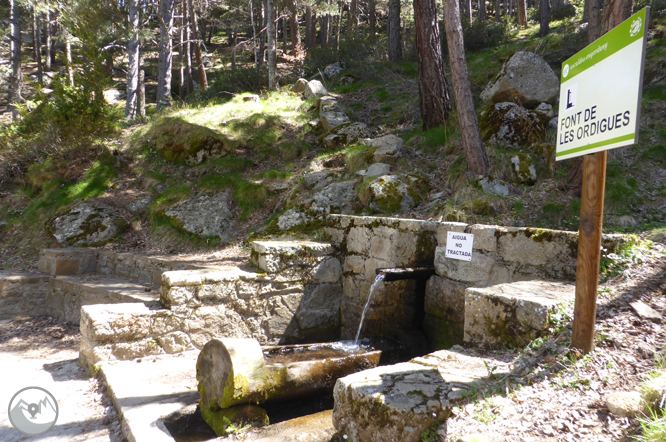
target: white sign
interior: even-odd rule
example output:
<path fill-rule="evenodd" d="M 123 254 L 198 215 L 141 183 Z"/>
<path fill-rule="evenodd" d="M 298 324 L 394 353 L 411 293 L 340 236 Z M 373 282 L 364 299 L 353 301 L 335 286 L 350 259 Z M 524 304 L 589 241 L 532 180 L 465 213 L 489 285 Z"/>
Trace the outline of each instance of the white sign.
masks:
<path fill-rule="evenodd" d="M 558 118 L 556 159 L 560 160 L 634 144 L 638 142 L 638 127 L 646 43 L 646 31 L 649 12 L 649 7 L 637 13 L 563 63 Z"/>
<path fill-rule="evenodd" d="M 469 234 L 453 232 L 447 232 L 447 240 L 445 257 L 459 260 L 470 261 L 472 260 L 472 253 L 474 234 Z"/>

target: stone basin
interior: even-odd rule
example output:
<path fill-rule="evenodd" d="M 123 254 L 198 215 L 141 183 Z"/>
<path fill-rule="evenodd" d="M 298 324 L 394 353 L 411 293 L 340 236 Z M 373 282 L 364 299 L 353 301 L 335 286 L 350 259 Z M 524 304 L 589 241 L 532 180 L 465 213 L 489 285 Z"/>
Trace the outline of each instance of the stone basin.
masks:
<path fill-rule="evenodd" d="M 379 364 L 381 351 L 361 346 L 337 343 L 262 347 L 255 339 L 213 339 L 204 346 L 197 361 L 197 376 L 201 410 L 204 420 L 219 434 L 225 431 L 224 421 L 240 420 L 241 424 L 265 425 L 268 420 L 263 410 L 256 406 L 250 410 L 246 405 L 242 414 L 251 414 L 246 419 L 235 411 L 244 404 L 260 404 L 271 401 L 280 401 L 331 392 L 337 379 L 364 370 L 375 367 Z"/>

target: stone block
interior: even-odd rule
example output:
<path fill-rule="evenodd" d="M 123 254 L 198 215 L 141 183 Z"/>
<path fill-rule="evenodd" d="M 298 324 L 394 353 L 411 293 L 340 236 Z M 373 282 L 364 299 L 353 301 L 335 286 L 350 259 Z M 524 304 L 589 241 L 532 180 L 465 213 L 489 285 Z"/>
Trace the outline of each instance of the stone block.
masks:
<path fill-rule="evenodd" d="M 348 255 L 345 259 L 344 266 L 344 272 L 350 272 L 360 274 L 365 272 L 365 259 L 363 256 L 355 255 Z"/>
<path fill-rule="evenodd" d="M 333 412 L 333 424 L 343 439 L 352 442 L 419 442 L 423 432 L 435 425 L 444 422 L 451 414 L 452 408 L 464 398 L 459 392 L 475 388 L 483 388 L 489 381 L 487 364 L 495 365 L 490 361 L 444 350 L 404 363 L 367 370 L 344 377 L 337 381 L 334 390 L 335 406 Z M 494 369 L 495 373 L 505 373 L 509 369 L 504 364 Z"/>
<path fill-rule="evenodd" d="M 340 307 L 340 303 L 342 299 L 342 287 L 340 283 L 336 283 L 334 284 L 320 284 L 309 287 L 306 291 L 299 306 L 293 306 L 293 310 L 298 309 L 302 311 L 309 310 L 325 310 L 339 314 Z"/>
<path fill-rule="evenodd" d="M 574 299 L 574 286 L 560 283 L 544 281 L 523 281 L 507 284 L 502 284 L 484 288 L 468 288 L 465 293 L 465 315 L 464 342 L 474 344 L 511 344 L 522 347 L 546 332 L 552 313 Z"/>
<path fill-rule="evenodd" d="M 388 238 L 377 236 L 373 236 L 370 241 L 370 256 L 384 261 L 389 261 L 391 257 L 392 240 Z"/>
<path fill-rule="evenodd" d="M 356 303 L 360 302 L 361 281 L 353 276 L 345 276 L 343 283 L 343 297 L 347 300 Z"/>
<path fill-rule="evenodd" d="M 367 255 L 369 251 L 370 245 L 370 233 L 369 229 L 361 227 L 355 227 L 351 228 L 347 237 L 347 252 L 362 254 Z"/>
<path fill-rule="evenodd" d="M 312 278 L 314 283 L 332 283 L 339 282 L 342 272 L 340 261 L 336 258 L 331 257 L 325 259 L 314 268 Z"/>
<path fill-rule="evenodd" d="M 0 270 L 0 320 L 7 319 L 17 316 L 40 316 L 48 313 L 49 309 L 47 303 L 47 294 L 49 290 L 49 284 L 50 276 L 43 274 L 36 274 L 16 273 Z"/>
<path fill-rule="evenodd" d="M 373 258 L 371 258 L 365 261 L 365 279 L 370 282 L 373 282 L 377 277 L 376 273 L 376 269 L 381 268 L 391 268 L 396 266 L 393 263 Z"/>
<path fill-rule="evenodd" d="M 44 249 L 41 254 L 38 263 L 38 267 L 40 272 L 54 276 L 57 275 L 73 275 L 94 272 L 96 269 L 97 252 L 93 249 L 77 248 L 65 248 L 61 249 Z"/>
<path fill-rule="evenodd" d="M 463 261 L 445 257 L 445 246 L 440 246 L 436 248 L 435 263 L 436 274 L 456 281 L 478 286 L 484 286 L 496 284 L 506 283 L 510 281 L 510 273 L 508 268 L 497 262 L 492 257 L 479 252 L 473 252 L 471 261 Z"/>
<path fill-rule="evenodd" d="M 497 249 L 497 236 L 498 226 L 476 224 L 471 226 L 471 232 L 474 236 L 473 250 L 480 250 L 486 252 L 495 252 Z"/>
<path fill-rule="evenodd" d="M 251 258 L 252 263 L 268 273 L 277 273 L 289 267 L 307 262 L 313 263 L 311 258 L 322 258 L 334 253 L 334 247 L 329 243 L 324 243 L 308 241 L 253 241 L 251 244 L 252 249 Z"/>
<path fill-rule="evenodd" d="M 464 223 L 452 222 L 439 222 L 436 233 L 437 245 L 440 246 L 445 246 L 447 241 L 447 235 L 448 231 L 460 233 L 464 233 L 468 225 Z"/>
<path fill-rule="evenodd" d="M 80 327 L 81 333 L 89 342 L 123 342 L 140 340 L 151 335 L 151 310 L 143 304 L 137 303 L 126 303 L 122 304 L 105 304 L 89 305 L 81 307 L 81 318 Z"/>

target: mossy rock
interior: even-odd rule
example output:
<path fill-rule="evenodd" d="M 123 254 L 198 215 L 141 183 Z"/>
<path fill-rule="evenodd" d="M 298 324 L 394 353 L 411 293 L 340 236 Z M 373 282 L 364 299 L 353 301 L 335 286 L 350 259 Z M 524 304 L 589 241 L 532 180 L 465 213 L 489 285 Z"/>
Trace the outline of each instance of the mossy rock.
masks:
<path fill-rule="evenodd" d="M 234 433 L 240 432 L 248 427 L 260 427 L 269 425 L 269 419 L 265 410 L 258 406 L 247 404 L 238 405 L 215 411 L 208 409 L 202 401 L 201 405 L 201 413 L 204 420 L 213 430 L 217 436 L 225 436 Z"/>
<path fill-rule="evenodd" d="M 53 235 L 60 244 L 64 246 L 84 247 L 99 246 L 106 244 L 123 233 L 127 227 L 127 223 L 110 209 L 98 207 L 83 203 L 67 212 L 54 218 L 47 223 L 46 230 Z"/>
<path fill-rule="evenodd" d="M 202 162 L 209 158 L 217 158 L 225 156 L 235 151 L 235 143 L 226 137 L 208 128 L 190 123 L 179 118 L 169 117 L 160 120 L 150 128 L 142 138 L 143 142 L 152 147 L 168 161 L 173 163 L 194 165 Z"/>
<path fill-rule="evenodd" d="M 530 145 L 544 141 L 546 135 L 548 124 L 548 119 L 544 114 L 529 110 L 510 102 L 506 102 L 496 104 L 492 107 L 481 114 L 479 123 L 483 139 L 492 143 L 508 147 L 516 148 Z"/>
<path fill-rule="evenodd" d="M 359 198 L 365 206 L 375 212 L 392 213 L 409 210 L 418 205 L 422 202 L 424 197 L 430 189 L 430 185 L 423 178 L 412 175 L 403 176 L 397 175 L 385 175 L 377 178 L 363 185 L 359 193 Z"/>
<path fill-rule="evenodd" d="M 537 179 L 537 175 L 533 160 L 530 155 L 523 153 L 518 153 L 511 158 L 511 161 L 514 178 L 517 183 L 529 185 L 533 185 Z"/>

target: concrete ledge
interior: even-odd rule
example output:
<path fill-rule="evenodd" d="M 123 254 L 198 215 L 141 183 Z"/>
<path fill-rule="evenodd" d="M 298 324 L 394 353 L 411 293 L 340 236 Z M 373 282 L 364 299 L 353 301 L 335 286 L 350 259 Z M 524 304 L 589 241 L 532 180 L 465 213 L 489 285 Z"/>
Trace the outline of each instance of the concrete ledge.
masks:
<path fill-rule="evenodd" d="M 62 249 L 44 249 L 41 254 L 38 263 L 39 271 L 53 276 L 60 275 L 75 275 L 94 272 L 96 268 L 97 251 L 95 249 L 75 248 L 64 248 Z"/>
<path fill-rule="evenodd" d="M 508 365 L 493 360 L 470 356 L 451 351 L 442 350 L 406 363 L 379 367 L 361 372 L 339 379 L 334 389 L 335 405 L 333 413 L 333 423 L 344 439 L 351 442 L 421 442 L 421 434 L 433 425 L 444 422 L 450 415 L 452 407 L 463 399 L 465 393 L 471 389 L 482 388 L 491 382 L 489 369 L 498 374 L 508 372 Z"/>
<path fill-rule="evenodd" d="M 552 313 L 575 299 L 575 286 L 567 284 L 544 281 L 522 281 L 508 284 L 501 284 L 484 288 L 468 288 L 465 292 L 464 342 L 472 344 L 511 344 L 522 347 L 547 331 Z"/>
<path fill-rule="evenodd" d="M 308 266 L 335 252 L 335 248 L 330 244 L 310 241 L 252 241 L 251 246 L 252 250 L 250 259 L 252 263 L 267 273 L 276 273 L 284 270 L 289 267 Z"/>

